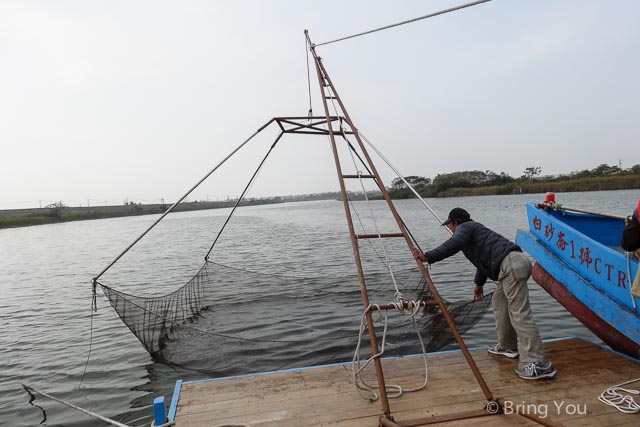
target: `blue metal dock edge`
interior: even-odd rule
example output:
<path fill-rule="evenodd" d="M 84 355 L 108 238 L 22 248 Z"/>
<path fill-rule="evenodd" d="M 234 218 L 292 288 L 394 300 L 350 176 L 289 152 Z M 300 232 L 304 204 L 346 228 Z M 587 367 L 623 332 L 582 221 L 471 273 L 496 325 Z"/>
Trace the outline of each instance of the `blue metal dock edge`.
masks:
<path fill-rule="evenodd" d="M 177 380 L 175 385 L 172 399 L 169 410 L 168 417 L 167 417 L 170 422 L 171 420 L 171 422 L 175 420 L 175 415 L 177 408 L 178 401 L 183 380 Z"/>

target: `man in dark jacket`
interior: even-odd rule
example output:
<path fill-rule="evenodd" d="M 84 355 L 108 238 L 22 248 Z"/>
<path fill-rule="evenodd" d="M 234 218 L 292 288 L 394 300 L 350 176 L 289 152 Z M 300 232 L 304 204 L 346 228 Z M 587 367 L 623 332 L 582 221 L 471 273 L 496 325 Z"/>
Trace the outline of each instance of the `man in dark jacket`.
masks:
<path fill-rule="evenodd" d="M 443 225 L 448 226 L 453 233 L 452 237 L 433 250 L 423 253 L 415 248 L 413 252 L 415 259 L 432 264 L 462 251 L 477 269 L 475 277 L 474 299 L 478 300 L 484 296 L 483 287 L 488 278 L 498 282 L 492 298 L 492 305 L 496 320 L 496 329 L 499 342 L 487 350 L 491 353 L 512 358 L 520 357 L 520 365 L 516 372 L 519 377 L 525 379 L 538 379 L 553 378 L 557 372 L 547 360 L 539 334 L 530 307 L 527 281 L 531 274 L 532 267 L 530 262 L 524 254 L 519 246 L 479 223 L 471 220 L 469 213 L 461 208 L 453 208 Z"/>

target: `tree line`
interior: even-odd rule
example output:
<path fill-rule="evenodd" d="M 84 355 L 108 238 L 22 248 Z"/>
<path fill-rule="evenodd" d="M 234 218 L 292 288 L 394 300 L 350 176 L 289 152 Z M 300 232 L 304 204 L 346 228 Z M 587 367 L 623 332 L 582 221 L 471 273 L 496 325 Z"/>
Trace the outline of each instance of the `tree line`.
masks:
<path fill-rule="evenodd" d="M 554 183 L 612 177 L 637 177 L 637 180 L 624 179 L 624 188 L 629 188 L 629 185 L 637 187 L 640 183 L 640 163 L 626 169 L 614 165 L 602 164 L 594 168 L 552 176 L 541 176 L 542 170 L 541 166 L 532 166 L 525 169 L 520 177 L 515 178 L 504 172 L 496 173 L 490 170 L 482 171 L 476 170 L 439 174 L 433 179 L 422 176 L 408 176 L 404 179 L 423 197 L 437 197 L 480 193 L 472 189 L 494 187 L 493 194 L 507 194 L 529 192 L 538 192 L 539 184 L 546 183 Z M 401 178 L 397 178 L 392 181 L 389 193 L 392 198 L 410 198 L 414 195 Z M 602 188 L 605 189 L 619 189 L 618 187 Z M 569 191 L 575 191 L 573 184 Z M 528 188 L 532 191 L 522 190 Z M 584 189 L 592 190 L 592 187 Z M 485 191 L 481 194 L 489 194 Z"/>

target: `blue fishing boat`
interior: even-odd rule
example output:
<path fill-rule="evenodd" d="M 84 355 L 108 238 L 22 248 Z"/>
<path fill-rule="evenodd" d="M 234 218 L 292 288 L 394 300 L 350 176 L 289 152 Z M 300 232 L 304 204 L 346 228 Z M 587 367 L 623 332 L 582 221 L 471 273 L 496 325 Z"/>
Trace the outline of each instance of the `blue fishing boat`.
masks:
<path fill-rule="evenodd" d="M 529 231 L 518 230 L 516 242 L 536 260 L 531 277 L 572 314 L 605 343 L 615 350 L 636 358 L 640 358 L 640 299 L 630 293 L 631 284 L 638 271 L 638 262 L 628 256 L 620 246 L 620 238 L 625 225 L 624 218 L 605 214 L 593 213 L 565 207 L 555 202 L 555 198 L 550 193 L 544 203 L 529 202 L 526 206 L 528 217 Z"/>

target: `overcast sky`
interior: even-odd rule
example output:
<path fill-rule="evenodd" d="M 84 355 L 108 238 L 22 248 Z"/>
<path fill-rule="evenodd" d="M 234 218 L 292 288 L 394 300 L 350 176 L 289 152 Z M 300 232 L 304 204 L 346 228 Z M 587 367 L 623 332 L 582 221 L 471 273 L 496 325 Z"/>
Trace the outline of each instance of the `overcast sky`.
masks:
<path fill-rule="evenodd" d="M 448 8 L 465 1 L 170 1 L 53 1 L 1 0 L 0 11 L 0 208 L 33 207 L 62 199 L 68 205 L 119 204 L 125 199 L 146 203 L 175 200 L 272 116 L 306 115 L 309 107 L 304 28 L 319 43 Z M 593 168 L 602 163 L 627 167 L 640 163 L 640 24 L 640 1 L 496 0 L 479 6 L 343 42 L 316 48 L 356 124 L 385 154 L 403 174 L 428 176 L 464 170 L 491 170 L 519 177 L 528 166 L 540 166 L 544 175 Z M 266 165 L 248 196 L 299 194 L 339 189 L 329 147 L 324 137 L 284 138 Z M 276 134 L 268 132 L 193 194 L 190 200 L 236 197 Z M 316 81 L 311 81 L 313 113 L 322 114 Z M 379 164 L 387 185 L 395 176 Z"/>

